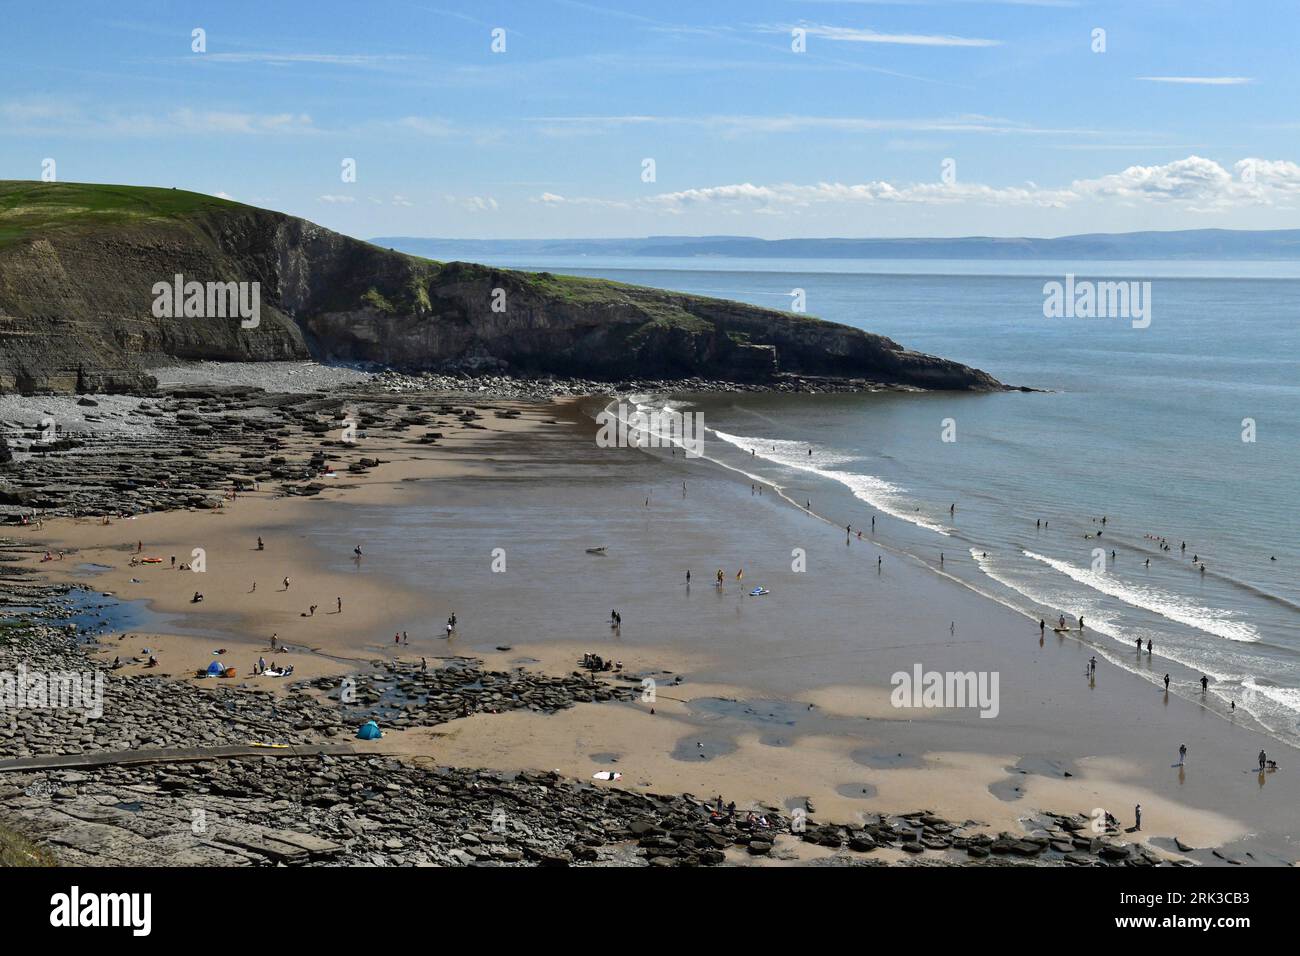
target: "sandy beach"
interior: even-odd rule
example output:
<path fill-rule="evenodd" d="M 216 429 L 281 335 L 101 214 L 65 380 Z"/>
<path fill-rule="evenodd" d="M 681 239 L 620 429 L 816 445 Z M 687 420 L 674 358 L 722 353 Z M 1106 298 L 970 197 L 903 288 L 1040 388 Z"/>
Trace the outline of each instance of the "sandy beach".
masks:
<path fill-rule="evenodd" d="M 53 581 L 80 584 L 141 609 L 148 626 L 102 635 L 101 660 L 121 659 L 123 674 L 141 674 L 151 653 L 160 672 L 203 688 L 224 682 L 193 678 L 216 657 L 238 670 L 234 683 L 279 692 L 287 679 L 252 675 L 256 660 L 294 665 L 293 679 L 348 676 L 375 660 L 479 658 L 488 666 L 565 674 L 589 651 L 622 663 L 607 679 L 653 690 L 633 702 L 583 705 L 557 713 L 477 714 L 436 727 L 394 731 L 362 747 L 412 760 L 467 767 L 550 770 L 584 781 L 602 769 L 624 774 L 614 786 L 732 800 L 742 807 L 815 807 L 818 817 L 849 822 L 871 813 L 924 809 L 995 832 L 1031 828 L 1040 811 L 1092 815 L 1101 807 L 1130 827 L 1135 804 L 1143 805 L 1143 830 L 1125 837 L 1204 864 L 1223 863 L 1208 848 L 1261 863 L 1292 863 L 1300 854 L 1292 804 L 1281 776 L 1250 773 L 1256 751 L 1282 752 L 1282 744 L 1177 695 L 1166 696 L 1103 660 L 1089 680 L 1086 646 L 1049 630 L 1041 642 L 1036 623 L 889 549 L 890 521 L 879 520 L 875 542 L 843 534 L 862 514 L 811 514 L 710 463 L 633 448 L 599 448 L 578 405 L 486 402 L 474 428 L 446 429 L 433 447 L 383 435 L 363 436 L 354 449 L 383 463 L 362 476 L 339 472 L 315 498 L 287 498 L 250 490 L 212 511 L 176 511 L 111 521 L 61 519 L 14 530 L 13 537 L 67 553 L 65 559 L 34 564 Z M 996 717 L 982 718 L 976 708 L 895 707 L 890 699 L 892 674 L 925 670 L 995 672 L 1001 684 Z M 204 573 L 171 570 L 198 549 L 204 554 Z M 1173 768 L 1180 742 L 1190 749 L 1185 768 Z M 792 570 L 794 550 L 803 550 L 808 570 Z M 459 626 L 449 639 L 443 623 L 454 611 Z M 608 626 L 611 608 L 623 615 L 620 629 Z M 1279 761 L 1287 771 L 1296 756 L 1286 749 Z M 163 563 L 131 566 L 135 554 Z"/>

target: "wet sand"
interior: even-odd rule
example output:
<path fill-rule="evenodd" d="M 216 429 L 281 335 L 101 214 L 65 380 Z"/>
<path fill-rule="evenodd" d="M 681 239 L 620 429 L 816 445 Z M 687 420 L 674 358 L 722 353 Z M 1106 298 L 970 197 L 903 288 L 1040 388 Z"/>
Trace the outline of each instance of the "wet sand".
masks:
<path fill-rule="evenodd" d="M 249 677 L 258 655 L 295 664 L 295 677 L 345 673 L 372 658 L 473 655 L 494 667 L 522 665 L 553 673 L 572 670 L 585 650 L 622 661 L 626 673 L 655 679 L 654 699 L 626 705 L 585 705 L 547 717 L 523 712 L 473 716 L 436 728 L 390 733 L 374 748 L 458 765 L 559 770 L 582 780 L 605 768 L 623 772 L 619 785 L 724 797 L 743 806 L 813 801 L 819 819 L 851 820 L 864 813 L 921 809 L 1011 830 L 1040 810 L 1089 813 L 1102 806 L 1129 826 L 1135 802 L 1143 805 L 1143 839 L 1178 837 L 1196 847 L 1227 845 L 1270 863 L 1300 858 L 1292 783 L 1295 752 L 1190 700 L 1164 694 L 1101 659 L 1094 680 L 1086 678 L 1087 646 L 1049 631 L 1041 645 L 1036 623 L 888 549 L 888 522 L 880 521 L 878 548 L 771 495 L 752 494 L 748 481 L 705 462 L 638 450 L 596 448 L 593 427 L 571 406 L 529 408 L 521 420 L 483 419 L 486 430 L 459 430 L 433 448 L 377 440 L 360 448 L 390 463 L 310 500 L 243 495 L 220 512 L 158 514 L 112 524 L 50 522 L 38 536 L 56 547 L 79 546 L 79 555 L 41 566 L 67 580 L 86 561 L 112 567 L 83 581 L 183 622 L 190 635 L 140 634 L 123 645 L 156 648 L 165 673 L 190 674 L 223 646 L 243 681 L 273 688 L 276 679 Z M 924 670 L 997 672 L 998 716 L 983 719 L 973 710 L 892 707 L 891 674 Z M 204 547 L 209 569 L 202 575 L 125 566 L 137 540 L 164 559 Z M 1284 769 L 1264 778 L 1250 772 L 1263 747 Z M 272 634 L 298 648 L 286 658 L 264 651 Z M 1180 742 L 1191 751 L 1184 771 L 1171 768 Z M 442 624 L 453 610 L 461 624 L 449 641 Z M 718 567 L 727 573 L 722 590 L 710 583 Z M 608 627 L 614 607 L 623 615 L 621 629 Z M 206 595 L 201 606 L 187 603 L 196 588 Z M 807 570 L 791 569 L 801 548 Z M 867 510 L 846 519 L 867 526 Z M 747 596 L 760 583 L 772 593 Z"/>

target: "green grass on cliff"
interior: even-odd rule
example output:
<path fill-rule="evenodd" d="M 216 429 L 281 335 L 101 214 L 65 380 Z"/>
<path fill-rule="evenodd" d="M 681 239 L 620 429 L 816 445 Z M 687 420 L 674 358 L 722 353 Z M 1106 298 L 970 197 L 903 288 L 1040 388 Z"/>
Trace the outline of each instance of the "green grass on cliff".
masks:
<path fill-rule="evenodd" d="M 0 247 L 15 241 L 56 231 L 92 231 L 104 227 L 116 227 L 172 220 L 180 221 L 211 211 L 241 208 L 241 204 L 221 198 L 176 189 L 115 185 L 0 180 Z"/>
<path fill-rule="evenodd" d="M 210 213 L 253 208 L 227 199 L 178 189 L 121 185 L 0 180 L 0 249 L 20 240 L 60 233 L 87 234 L 156 223 L 182 223 Z M 604 279 L 500 269 L 471 263 L 446 264 L 395 252 L 411 263 L 411 277 L 403 288 L 369 289 L 360 300 L 382 312 L 414 311 L 421 314 L 432 309 L 428 286 L 436 282 L 443 269 L 455 269 L 460 278 L 485 279 L 495 273 L 506 273 L 543 298 L 581 308 L 633 308 L 647 318 L 641 334 L 671 327 L 693 332 L 708 332 L 714 324 L 692 313 L 689 303 L 710 301 L 705 297 L 666 292 Z M 782 312 L 787 322 L 818 321 L 809 316 Z"/>

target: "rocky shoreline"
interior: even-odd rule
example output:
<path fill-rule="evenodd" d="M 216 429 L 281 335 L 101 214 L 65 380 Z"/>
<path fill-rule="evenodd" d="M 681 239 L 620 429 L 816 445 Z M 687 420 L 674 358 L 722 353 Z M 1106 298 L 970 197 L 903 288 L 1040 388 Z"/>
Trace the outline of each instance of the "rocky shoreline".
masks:
<path fill-rule="evenodd" d="M 977 821 L 949 822 L 926 810 L 872 816 L 853 824 L 815 822 L 810 805 L 788 813 L 772 804 L 756 807 L 766 826 L 746 827 L 744 810 L 731 812 L 691 794 L 661 795 L 568 780 L 554 773 L 509 773 L 437 766 L 373 754 L 345 752 L 359 723 L 373 716 L 389 731 L 438 725 L 477 713 L 492 714 L 525 708 L 544 714 L 574 706 L 617 706 L 632 699 L 634 690 L 576 672 L 556 678 L 523 670 L 485 671 L 477 661 L 454 658 L 431 669 L 374 660 L 353 676 L 298 682 L 279 695 L 238 686 L 203 687 L 163 675 L 123 676 L 86 654 L 100 644 L 71 626 L 53 627 L 39 620 L 59 609 L 54 605 L 0 626 L 0 673 L 100 672 L 106 679 L 101 717 L 61 707 L 14 710 L 0 730 L 0 802 L 7 825 L 49 850 L 65 865 L 597 865 L 708 866 L 751 857 L 797 858 L 794 842 L 808 843 L 832 852 L 814 862 L 841 865 L 873 864 L 875 850 L 898 850 L 916 864 L 1150 866 L 1166 862 L 1146 848 L 1126 843 L 1114 828 L 1098 833 L 1084 816 L 1045 814 L 1022 833 L 985 834 Z M 268 748 L 266 757 L 239 751 L 252 743 Z"/>

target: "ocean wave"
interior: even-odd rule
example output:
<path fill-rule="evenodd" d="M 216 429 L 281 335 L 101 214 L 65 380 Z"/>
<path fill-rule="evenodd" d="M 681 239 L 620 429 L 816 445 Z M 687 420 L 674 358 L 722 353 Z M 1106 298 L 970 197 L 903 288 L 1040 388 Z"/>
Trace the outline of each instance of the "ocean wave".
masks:
<path fill-rule="evenodd" d="M 1176 622 L 1228 640 L 1245 643 L 1256 643 L 1261 639 L 1253 625 L 1231 619 L 1230 612 L 1197 606 L 1159 589 L 1124 583 L 1112 573 L 1077 567 L 1066 562 L 1024 550 L 1024 555 L 1049 567 L 1092 589 L 1143 610 L 1149 611 Z"/>
<path fill-rule="evenodd" d="M 855 497 L 883 513 L 945 536 L 951 536 L 949 529 L 916 511 L 907 509 L 907 493 L 904 489 L 880 477 L 864 473 L 842 470 L 836 467 L 863 459 L 804 443 L 778 439 L 737 436 L 714 429 L 708 429 L 718 438 L 745 452 L 753 451 L 755 456 L 779 465 L 837 482 L 850 490 Z"/>
<path fill-rule="evenodd" d="M 1257 694 L 1293 713 L 1300 713 L 1300 689 L 1266 684 L 1259 684 L 1253 677 L 1248 677 L 1241 681 L 1244 692 Z"/>

